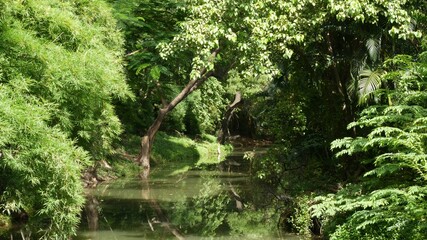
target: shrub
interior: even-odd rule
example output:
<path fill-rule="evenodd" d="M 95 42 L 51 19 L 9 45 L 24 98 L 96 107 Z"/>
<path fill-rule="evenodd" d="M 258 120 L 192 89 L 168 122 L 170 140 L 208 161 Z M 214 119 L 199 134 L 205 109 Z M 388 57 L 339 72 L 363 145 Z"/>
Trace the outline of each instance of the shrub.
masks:
<path fill-rule="evenodd" d="M 0 159 L 0 177 L 3 187 L 0 199 L 0 211 L 11 215 L 18 213 L 29 214 L 30 226 L 39 237 L 48 239 L 57 238 L 64 239 L 75 232 L 76 225 L 79 221 L 79 216 L 84 200 L 82 196 L 83 190 L 80 180 L 80 172 L 82 167 L 88 160 L 87 153 L 80 148 L 74 146 L 74 142 L 70 141 L 57 127 L 49 127 L 46 123 L 50 116 L 47 106 L 39 102 L 32 97 L 21 94 L 15 89 L 0 85 L 0 127 L 1 131 L 0 142 L 0 148 L 2 155 Z"/>

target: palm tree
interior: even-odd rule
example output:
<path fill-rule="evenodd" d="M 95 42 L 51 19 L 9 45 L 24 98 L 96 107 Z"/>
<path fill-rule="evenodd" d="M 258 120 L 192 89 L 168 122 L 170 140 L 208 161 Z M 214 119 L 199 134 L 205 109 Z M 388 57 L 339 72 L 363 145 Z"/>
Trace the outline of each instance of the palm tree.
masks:
<path fill-rule="evenodd" d="M 376 38 L 369 38 L 365 44 L 367 51 L 361 61 L 354 61 L 352 69 L 352 80 L 348 86 L 348 90 L 354 97 L 358 99 L 358 104 L 361 105 L 366 104 L 369 100 L 373 98 L 373 92 L 382 86 L 383 74 L 384 76 L 385 72 L 380 66 L 381 62 L 380 56 L 381 50 L 381 37 Z"/>

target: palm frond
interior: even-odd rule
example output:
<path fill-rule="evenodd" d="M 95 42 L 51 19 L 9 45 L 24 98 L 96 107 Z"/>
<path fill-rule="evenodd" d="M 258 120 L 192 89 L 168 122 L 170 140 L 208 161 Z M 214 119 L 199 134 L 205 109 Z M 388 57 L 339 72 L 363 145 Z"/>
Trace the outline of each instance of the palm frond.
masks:
<path fill-rule="evenodd" d="M 361 71 L 367 67 L 367 61 L 366 63 L 367 57 L 368 56 L 364 56 L 361 60 L 355 60 L 357 59 L 352 60 L 351 64 L 350 73 L 351 79 L 349 84 L 347 87 L 348 92 L 351 93 L 352 98 L 356 99 L 357 101 L 358 95 L 358 84 L 360 73 Z"/>
<path fill-rule="evenodd" d="M 368 54 L 372 62 L 375 62 L 380 59 L 379 58 L 381 46 L 381 40 L 380 38 L 378 39 L 371 38 L 367 40 L 365 45 L 368 51 Z"/>
<path fill-rule="evenodd" d="M 378 69 L 373 71 L 370 69 L 364 69 L 360 72 L 358 81 L 357 88 L 359 99 L 359 104 L 365 104 L 367 100 L 371 97 L 373 92 L 381 86 L 382 80 L 382 70 Z"/>

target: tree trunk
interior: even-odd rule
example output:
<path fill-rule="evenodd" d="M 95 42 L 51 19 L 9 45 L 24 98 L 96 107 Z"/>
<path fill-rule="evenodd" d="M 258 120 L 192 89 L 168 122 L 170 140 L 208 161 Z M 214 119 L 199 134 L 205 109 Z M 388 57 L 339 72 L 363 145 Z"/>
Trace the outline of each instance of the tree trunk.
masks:
<path fill-rule="evenodd" d="M 229 135 L 229 131 L 228 127 L 233 111 L 242 101 L 241 94 L 240 92 L 236 92 L 234 101 L 228 106 L 223 119 L 222 122 L 220 131 L 218 137 L 218 141 L 220 144 L 224 144 L 225 142 L 226 137 Z"/>
<path fill-rule="evenodd" d="M 143 168 L 142 172 L 140 173 L 140 177 L 144 179 L 147 179 L 149 175 L 150 169 L 150 155 L 154 138 L 162 123 L 167 114 L 170 110 L 168 112 L 167 108 L 162 108 L 164 109 L 160 109 L 157 117 L 153 123 L 149 128 L 147 132 L 141 139 L 141 147 L 140 152 L 138 156 L 137 161 Z"/>
<path fill-rule="evenodd" d="M 335 54 L 333 48 L 329 31 L 327 34 L 326 32 L 326 40 L 328 47 L 328 51 L 332 59 L 332 66 L 333 74 L 334 74 L 337 87 L 337 89 L 343 99 L 344 103 L 343 109 L 345 112 L 345 119 L 346 123 L 351 123 L 349 122 L 354 121 L 354 115 L 353 106 L 348 93 L 345 82 L 343 82 L 343 80 L 340 76 L 336 60 L 334 58 Z M 353 128 L 353 133 L 355 137 L 355 128 Z"/>
<path fill-rule="evenodd" d="M 136 160 L 143 167 L 143 171 L 139 176 L 144 179 L 148 178 L 150 170 L 150 156 L 153 143 L 155 136 L 167 114 L 171 111 L 183 100 L 191 93 L 195 90 L 205 81 L 214 74 L 213 70 L 208 71 L 204 68 L 200 70 L 200 75 L 195 79 L 191 80 L 173 100 L 168 104 L 164 104 L 163 108 L 159 110 L 158 116 L 157 117 L 146 133 L 141 139 L 141 147 L 140 152 Z M 212 52 L 210 60 L 213 62 L 215 58 L 219 51 L 219 49 Z"/>

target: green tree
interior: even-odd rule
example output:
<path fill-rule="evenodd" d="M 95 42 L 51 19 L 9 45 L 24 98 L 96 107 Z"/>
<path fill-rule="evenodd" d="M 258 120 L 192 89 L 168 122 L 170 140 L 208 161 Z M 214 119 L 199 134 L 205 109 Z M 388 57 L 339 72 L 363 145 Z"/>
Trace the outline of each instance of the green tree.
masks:
<path fill-rule="evenodd" d="M 419 49 L 419 37 L 424 28 L 422 11 L 417 10 L 425 8 L 425 4 L 417 1 L 406 4 L 400 1 L 362 1 L 350 0 L 348 1 L 277 1 L 265 4 L 254 25 L 258 34 L 266 39 L 270 59 L 275 63 L 280 73 L 263 93 L 256 96 L 253 112 L 261 133 L 272 135 L 280 146 L 282 153 L 275 153 L 276 157 L 265 159 L 268 163 L 264 165 L 268 168 L 273 160 L 277 162 L 273 166 L 281 165 L 283 169 L 306 169 L 311 163 L 322 168 L 324 172 L 332 173 L 341 179 L 357 178 L 361 172 L 359 162 L 355 159 L 337 162 L 330 158 L 329 144 L 335 139 L 356 134 L 355 129 L 346 129 L 347 124 L 354 120 L 363 106 L 358 104 L 359 99 L 368 99 L 370 90 L 378 87 L 374 80 L 378 80 L 378 76 L 382 69 L 378 68 L 385 59 L 400 52 L 413 53 Z M 344 167 L 338 170 L 334 167 L 337 163 Z M 305 172 L 312 176 L 311 170 Z M 275 179 L 282 179 L 279 175 Z"/>
<path fill-rule="evenodd" d="M 251 22 L 240 21 L 242 16 L 254 17 L 258 7 L 253 10 L 251 6 L 232 1 L 186 1 L 184 5 L 186 20 L 179 23 L 179 31 L 171 41 L 159 43 L 160 55 L 165 60 L 176 62 L 180 68 L 175 68 L 174 71 L 179 71 L 178 69 L 187 69 L 181 77 L 186 83 L 181 92 L 174 97 L 169 102 L 165 102 L 159 112 L 157 117 L 142 139 L 142 147 L 138 160 L 145 168 L 149 169 L 149 158 L 152 142 L 156 133 L 160 127 L 167 114 L 172 110 L 191 93 L 197 89 L 206 81 L 211 78 L 226 79 L 228 70 L 235 69 L 240 74 L 248 76 L 260 74 L 273 74 L 273 67 L 265 51 L 265 44 L 259 44 L 258 39 L 249 38 L 252 31 Z"/>
<path fill-rule="evenodd" d="M 268 183 L 278 185 L 286 192 L 318 191 L 323 188 L 334 188 L 337 182 L 357 180 L 367 167 L 354 155 L 336 159 L 330 157 L 329 145 L 334 139 L 362 134 L 364 130 L 354 127 L 346 128 L 347 124 L 355 120 L 364 106 L 357 103 L 361 99 L 366 99 L 366 103 L 372 104 L 376 102 L 384 103 L 384 95 L 380 98 L 372 93 L 383 86 L 393 90 L 393 84 L 381 79 L 386 69 L 381 65 L 385 60 L 399 53 L 416 54 L 420 48 L 420 36 L 425 30 L 425 2 L 417 1 L 350 1 L 317 1 L 273 2 L 265 12 L 282 25 L 277 26 L 266 19 L 255 26 L 263 30 L 261 34 L 268 36 L 270 26 L 278 29 L 270 35 L 277 40 L 269 42 L 268 49 L 272 49 L 270 55 L 280 71 L 281 76 L 275 79 L 262 95 L 258 95 L 255 114 L 263 131 L 274 135 L 280 146 L 276 147 L 263 159 L 257 159 L 255 167 L 259 177 L 266 179 Z M 349 85 L 358 91 L 349 91 Z M 268 27 L 262 28 L 264 22 Z"/>
<path fill-rule="evenodd" d="M 170 98 L 178 93 L 181 87 L 181 75 L 185 73 L 188 67 L 179 66 L 183 69 L 177 72 L 178 67 L 174 61 L 166 61 L 159 56 L 159 52 L 157 45 L 162 42 L 171 40 L 178 30 L 177 24 L 183 19 L 183 13 L 181 9 L 182 3 L 175 1 L 143 0 L 133 0 L 131 1 L 119 0 L 110 1 L 114 7 L 115 11 L 115 15 L 119 22 L 125 37 L 125 44 L 126 54 L 125 56 L 128 82 L 136 97 L 136 101 L 129 100 L 129 101 L 118 103 L 118 113 L 125 126 L 128 133 L 141 135 L 148 128 L 154 119 L 156 111 Z M 167 128 L 175 128 L 175 130 L 181 131 L 185 128 L 182 124 L 186 109 L 186 106 L 182 106 L 167 119 Z"/>
<path fill-rule="evenodd" d="M 130 39 L 128 51 L 131 73 L 140 77 L 133 78 L 134 90 L 147 107 L 137 111 L 141 117 L 146 112 L 155 123 L 148 125 L 145 120 L 140 125 L 149 129 L 143 134 L 138 162 L 149 169 L 149 158 L 152 142 L 156 133 L 171 111 L 190 94 L 209 79 L 215 78 L 221 82 L 236 79 L 246 82 L 264 75 L 269 79 L 278 73 L 282 74 L 285 81 L 295 81 L 298 89 L 304 96 L 285 96 L 293 101 L 298 101 L 298 111 L 302 111 L 306 116 L 299 114 L 298 119 L 305 119 L 306 126 L 301 127 L 311 130 L 326 142 L 344 136 L 346 123 L 354 120 L 357 112 L 356 102 L 346 86 L 351 83 L 353 68 L 353 60 L 362 61 L 367 53 L 365 45 L 368 39 L 382 38 L 386 46 L 391 45 L 390 50 L 379 52 L 384 55 L 401 49 L 407 42 L 399 39 L 413 39 L 420 36 L 419 25 L 414 24 L 415 16 L 421 12 L 417 9 L 422 2 L 415 1 L 410 4 L 395 0 L 383 1 L 353 0 L 339 1 L 270 1 L 260 0 L 248 2 L 242 1 L 188 1 L 181 2 L 133 1 L 128 3 L 121 1 L 114 1 L 124 11 L 119 11 L 121 15 L 129 8 L 133 9 L 131 18 L 122 17 L 129 28 L 128 35 Z M 168 89 L 182 86 L 183 90 L 175 95 Z M 155 118 L 152 113 L 156 108 L 159 112 Z M 175 114 L 174 118 L 180 118 L 186 114 Z M 144 101 L 150 95 L 152 100 Z M 133 29 L 147 30 L 137 32 Z M 374 51 L 367 49 L 373 55 Z"/>
<path fill-rule="evenodd" d="M 355 156 L 368 170 L 359 183 L 347 185 L 338 193 L 318 198 L 321 202 L 314 207 L 315 215 L 326 218 L 328 225 L 332 230 L 332 239 L 425 239 L 427 231 L 426 213 L 427 205 L 425 198 L 427 191 L 427 130 L 426 126 L 427 112 L 427 52 L 418 55 L 417 61 L 413 61 L 411 56 L 397 56 L 385 62 L 384 67 L 387 71 L 381 78 L 393 86 L 388 89 L 380 89 L 374 92 L 376 98 L 382 100 L 379 104 L 364 109 L 359 119 L 349 125 L 349 128 L 356 127 L 364 128 L 364 134 L 358 137 L 338 139 L 332 143 L 332 148 L 339 150 L 337 156 Z"/>

